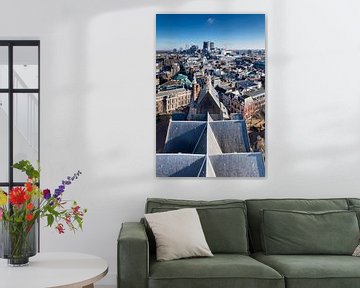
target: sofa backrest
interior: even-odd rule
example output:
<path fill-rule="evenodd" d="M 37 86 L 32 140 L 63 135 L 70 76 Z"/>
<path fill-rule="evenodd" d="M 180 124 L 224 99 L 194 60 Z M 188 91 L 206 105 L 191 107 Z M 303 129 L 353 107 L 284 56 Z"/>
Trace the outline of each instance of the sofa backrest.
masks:
<path fill-rule="evenodd" d="M 349 208 L 353 206 L 360 207 L 360 199 L 358 198 L 349 198 L 347 199 L 349 207 Z"/>
<path fill-rule="evenodd" d="M 247 208 L 249 229 L 250 245 L 251 251 L 254 252 L 262 251 L 261 238 L 261 231 L 260 227 L 261 223 L 261 215 L 260 211 L 264 209 L 294 210 L 303 211 L 320 211 L 343 210 L 348 210 L 348 206 L 347 199 L 254 199 L 252 200 L 246 200 L 246 204 Z"/>
<path fill-rule="evenodd" d="M 148 213 L 153 213 L 162 212 L 184 208 L 196 208 L 198 212 L 206 240 L 210 248 L 213 253 L 226 253 L 249 254 L 249 249 L 247 227 L 247 217 L 245 201 L 241 200 L 225 200 L 205 201 L 181 200 L 167 199 L 151 198 L 147 200 L 145 212 Z M 151 249 L 152 253 L 155 247 L 154 238 L 151 231 L 147 226 L 147 231 Z"/>

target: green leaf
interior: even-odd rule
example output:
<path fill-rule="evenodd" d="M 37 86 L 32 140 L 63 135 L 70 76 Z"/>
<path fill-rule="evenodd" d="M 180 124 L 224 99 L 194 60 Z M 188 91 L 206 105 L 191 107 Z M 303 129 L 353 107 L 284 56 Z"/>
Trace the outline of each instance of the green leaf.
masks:
<path fill-rule="evenodd" d="M 82 219 L 80 217 L 76 216 L 74 218 L 76 222 L 77 222 L 80 229 L 82 230 Z"/>
<path fill-rule="evenodd" d="M 50 214 L 47 215 L 47 220 L 48 224 L 47 222 L 48 226 L 50 226 L 51 227 L 54 221 L 54 216 Z"/>
<path fill-rule="evenodd" d="M 13 163 L 13 167 L 22 171 L 26 171 L 25 170 L 28 165 L 32 165 L 31 164 L 28 160 L 22 160 L 18 162 L 14 164 Z"/>
<path fill-rule="evenodd" d="M 56 217 L 57 217 L 61 214 L 60 213 L 56 211 L 53 207 L 49 206 L 46 207 L 46 208 L 48 212 L 55 216 Z"/>
<path fill-rule="evenodd" d="M 23 172 L 25 172 L 28 177 L 34 179 L 38 180 L 40 177 L 40 167 L 37 169 L 34 168 L 30 161 L 26 160 L 22 160 L 18 162 L 14 164 L 13 163 L 13 168 L 15 168 Z"/>

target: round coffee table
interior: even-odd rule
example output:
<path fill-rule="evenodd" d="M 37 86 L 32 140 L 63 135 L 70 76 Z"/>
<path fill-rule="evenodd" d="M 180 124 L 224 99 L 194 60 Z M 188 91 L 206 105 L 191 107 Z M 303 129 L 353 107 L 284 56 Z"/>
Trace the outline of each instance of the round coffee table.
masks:
<path fill-rule="evenodd" d="M 77 288 L 84 287 L 88 288 L 93 287 L 94 283 L 104 277 L 108 271 L 108 265 L 105 260 L 96 256 L 84 254 L 63 252 L 65 253 L 56 252 L 58 253 L 39 253 L 35 256 L 30 258 L 29 266 L 17 267 L 9 267 L 5 259 L 0 259 L 0 279 L 1 287 L 12 288 L 43 288 L 48 287 L 55 288 Z"/>

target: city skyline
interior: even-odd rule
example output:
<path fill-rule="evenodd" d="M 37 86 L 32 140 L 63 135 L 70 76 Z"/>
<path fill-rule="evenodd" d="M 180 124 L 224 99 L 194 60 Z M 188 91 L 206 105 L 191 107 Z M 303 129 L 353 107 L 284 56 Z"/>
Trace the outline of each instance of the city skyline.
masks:
<path fill-rule="evenodd" d="M 265 49 L 265 14 L 157 14 L 156 19 L 156 50 L 169 50 L 189 47 L 196 44 L 201 49 L 204 41 L 210 41 L 215 43 L 215 47 L 235 50 L 250 49 Z"/>

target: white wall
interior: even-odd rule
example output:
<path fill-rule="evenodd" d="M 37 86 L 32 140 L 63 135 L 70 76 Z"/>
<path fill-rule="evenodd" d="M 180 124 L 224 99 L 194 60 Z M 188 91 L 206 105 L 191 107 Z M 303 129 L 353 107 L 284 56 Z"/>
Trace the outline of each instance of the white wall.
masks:
<path fill-rule="evenodd" d="M 240 1 L 208 0 L 121 0 L 92 1 L 86 0 L 59 0 L 55 1 L 37 0 L 0 0 L 0 39 L 41 39 L 41 156 L 43 185 L 53 187 L 66 175 L 78 169 L 85 173 L 66 195 L 76 199 L 89 209 L 83 234 L 59 236 L 47 229 L 42 230 L 42 251 L 75 251 L 97 254 L 107 259 L 110 265 L 110 273 L 103 283 L 115 283 L 116 263 L 116 240 L 121 223 L 125 221 L 136 221 L 142 216 L 146 197 L 190 198 L 195 199 L 285 197 L 334 197 L 359 196 L 360 136 L 360 94 L 359 79 L 360 57 L 360 2 L 356 0 L 244 0 Z M 155 179 L 155 104 L 154 85 L 155 14 L 167 12 L 184 13 L 267 13 L 267 176 L 264 180 L 220 179 Z"/>

